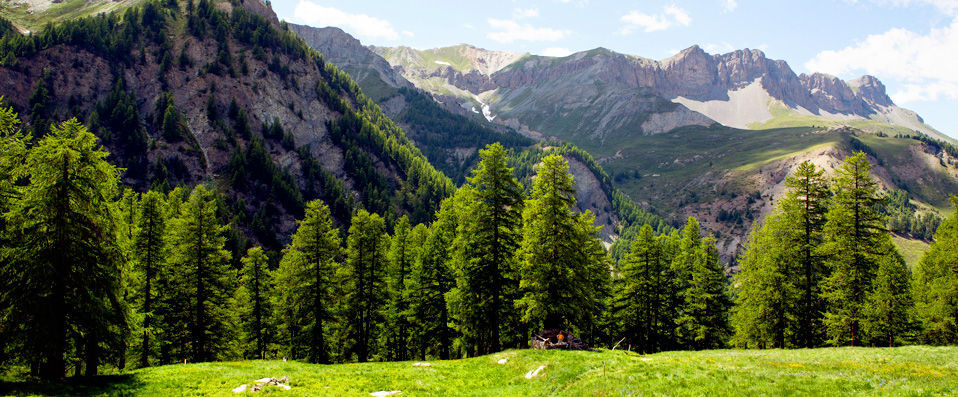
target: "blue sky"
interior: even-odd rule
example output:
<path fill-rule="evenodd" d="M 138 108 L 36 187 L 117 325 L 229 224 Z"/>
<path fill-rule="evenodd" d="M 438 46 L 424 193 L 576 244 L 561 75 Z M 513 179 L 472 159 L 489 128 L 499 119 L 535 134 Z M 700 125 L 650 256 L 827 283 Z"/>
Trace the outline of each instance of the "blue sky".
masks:
<path fill-rule="evenodd" d="M 824 72 L 848 79 L 872 73 L 883 81 L 896 104 L 917 111 L 929 124 L 954 137 L 958 137 L 958 0 L 846 0 L 764 1 L 742 0 L 661 1 L 545 0 L 521 1 L 367 1 L 345 0 L 273 0 L 273 7 L 281 19 L 316 26 L 338 26 L 368 45 L 391 46 L 403 45 L 423 49 L 466 43 L 487 49 L 557 56 L 598 47 L 659 60 L 696 43 L 711 53 L 722 53 L 742 48 L 761 48 L 770 58 L 786 60 L 796 73 Z"/>

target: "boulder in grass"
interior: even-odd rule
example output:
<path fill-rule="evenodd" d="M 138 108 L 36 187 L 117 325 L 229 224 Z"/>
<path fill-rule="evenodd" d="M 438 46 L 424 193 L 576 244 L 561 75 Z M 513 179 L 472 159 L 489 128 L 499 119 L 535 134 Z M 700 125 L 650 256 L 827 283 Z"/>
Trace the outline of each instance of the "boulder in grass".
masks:
<path fill-rule="evenodd" d="M 397 395 L 401 394 L 403 392 L 396 390 L 392 391 L 379 391 L 370 393 L 371 396 L 378 397 L 385 397 Z"/>
<path fill-rule="evenodd" d="M 232 390 L 233 393 L 238 393 L 236 394 L 243 393 L 247 390 L 247 384 L 243 384 L 233 389 Z"/>

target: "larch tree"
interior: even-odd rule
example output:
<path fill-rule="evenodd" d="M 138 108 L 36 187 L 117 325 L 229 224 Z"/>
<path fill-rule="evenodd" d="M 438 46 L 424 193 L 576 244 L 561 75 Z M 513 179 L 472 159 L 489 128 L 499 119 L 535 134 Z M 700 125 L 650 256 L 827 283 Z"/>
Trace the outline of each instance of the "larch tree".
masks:
<path fill-rule="evenodd" d="M 916 320 L 922 325 L 919 340 L 923 343 L 939 345 L 958 343 L 958 197 L 950 196 L 956 210 L 939 226 L 929 249 L 922 257 L 914 272 L 914 291 Z"/>
<path fill-rule="evenodd" d="M 818 345 L 821 338 L 822 313 L 824 309 L 824 303 L 821 298 L 821 281 L 827 273 L 822 258 L 817 252 L 817 248 L 822 242 L 830 191 L 823 170 L 818 169 L 811 162 L 805 161 L 799 165 L 793 175 L 785 179 L 788 191 L 780 204 L 782 220 L 786 225 L 781 243 L 791 250 L 796 250 L 798 254 L 790 257 L 799 260 L 798 275 L 790 275 L 791 282 L 801 289 L 801 301 L 797 307 L 798 319 L 796 336 L 799 345 L 806 348 Z M 791 281 L 798 278 L 800 282 Z"/>
<path fill-rule="evenodd" d="M 229 306 L 233 293 L 234 272 L 229 268 L 230 254 L 225 248 L 227 227 L 219 223 L 216 214 L 216 205 L 214 193 L 199 184 L 191 193 L 187 201 L 182 206 L 179 217 L 173 220 L 170 226 L 170 245 L 171 253 L 169 260 L 172 267 L 178 268 L 185 288 L 184 295 L 179 298 L 188 300 L 190 313 L 189 336 L 190 349 L 188 358 L 194 361 L 210 361 L 232 355 L 228 345 L 235 339 L 235 324 L 231 323 Z"/>
<path fill-rule="evenodd" d="M 864 340 L 861 327 L 868 296 L 877 267 L 880 255 L 886 251 L 881 249 L 882 238 L 888 238 L 882 217 L 875 207 L 882 203 L 877 182 L 868 174 L 871 166 L 863 152 L 848 157 L 838 169 L 833 184 L 834 195 L 826 217 L 823 243 L 819 251 L 826 256 L 825 263 L 830 272 L 823 285 L 823 294 L 828 303 L 824 319 L 830 344 L 859 346 Z"/>
<path fill-rule="evenodd" d="M 872 288 L 867 297 L 862 328 L 871 345 L 892 347 L 903 342 L 912 329 L 913 325 L 911 315 L 914 307 L 914 303 L 911 289 L 911 273 L 887 234 L 881 243 L 876 272 L 872 284 Z"/>
<path fill-rule="evenodd" d="M 275 314 L 280 317 L 277 322 L 285 348 L 285 353 L 292 358 L 305 358 L 312 363 L 330 363 L 330 356 L 325 334 L 326 321 L 330 319 L 333 306 L 331 278 L 342 253 L 340 231 L 335 227 L 328 207 L 320 199 L 307 203 L 304 219 L 300 221 L 291 243 L 284 250 L 276 277 L 277 292 L 275 296 L 277 300 Z"/>
<path fill-rule="evenodd" d="M 667 295 L 667 263 L 664 259 L 660 240 L 656 238 L 651 225 L 643 225 L 638 234 L 632 242 L 629 253 L 625 257 L 619 270 L 620 276 L 615 279 L 615 293 L 613 306 L 615 321 L 622 326 L 623 335 L 634 345 L 637 351 L 654 352 L 662 348 L 662 340 L 664 333 L 662 317 L 668 315 L 665 299 Z"/>
<path fill-rule="evenodd" d="M 358 362 L 364 362 L 379 354 L 378 340 L 384 326 L 384 314 L 388 298 L 386 279 L 387 262 L 386 251 L 388 241 L 386 237 L 384 220 L 377 214 L 371 214 L 361 208 L 352 218 L 347 241 L 347 254 L 345 263 L 337 272 L 341 292 L 340 297 L 345 300 L 340 312 L 345 328 L 345 336 L 349 342 L 344 352 L 355 354 Z"/>
<path fill-rule="evenodd" d="M 598 238 L 598 228 L 593 226 L 594 216 L 589 212 L 578 214 L 573 212 L 576 202 L 572 176 L 568 173 L 569 163 L 560 155 L 549 155 L 544 158 L 537 171 L 531 197 L 526 203 L 523 215 L 523 239 L 519 250 L 522 298 L 515 303 L 522 312 L 522 320 L 535 329 L 566 329 L 589 332 L 595 321 L 594 315 L 602 310 L 604 298 L 608 292 L 610 279 L 609 267 L 605 252 Z"/>
<path fill-rule="evenodd" d="M 715 240 L 713 236 L 709 236 L 701 241 L 700 245 L 693 255 L 694 259 L 691 271 L 689 283 L 683 295 L 685 303 L 683 315 L 679 317 L 679 325 L 691 349 L 712 349 L 724 347 L 729 335 L 728 314 L 731 304 L 728 294 L 728 285 L 724 269 L 715 246 Z"/>
<path fill-rule="evenodd" d="M 402 216 L 394 227 L 394 234 L 391 238 L 388 254 L 389 263 L 388 276 L 388 283 L 390 300 L 387 312 L 387 330 L 384 341 L 388 360 L 404 361 L 410 358 L 410 324 L 408 319 L 409 303 L 409 294 L 408 287 L 411 281 L 410 276 L 416 261 L 419 257 L 425 237 L 421 228 L 414 232 L 409 223 L 408 216 Z"/>
<path fill-rule="evenodd" d="M 501 144 L 495 143 L 480 151 L 481 160 L 468 180 L 473 189 L 472 194 L 473 206 L 469 213 L 463 214 L 465 221 L 461 222 L 457 243 L 458 251 L 457 264 L 462 292 L 459 297 L 470 303 L 458 306 L 463 310 L 461 317 L 470 322 L 469 327 L 476 335 L 478 355 L 501 350 L 503 342 L 514 344 L 523 336 L 516 329 L 517 317 L 512 303 L 518 293 L 518 279 L 515 269 L 515 253 L 520 243 L 523 199 L 522 187 L 513 175 L 512 169 L 507 166 L 507 154 Z M 508 335 L 501 335 L 505 329 Z"/>
<path fill-rule="evenodd" d="M 108 154 L 97 144 L 97 138 L 73 118 L 54 127 L 26 156 L 22 175 L 29 178 L 28 183 L 20 188 L 4 217 L 8 227 L 10 242 L 3 250 L 2 312 L 4 339 L 15 343 L 20 357 L 31 365 L 33 372 L 46 378 L 59 378 L 65 375 L 67 356 L 85 361 L 86 375 L 96 375 L 102 357 L 117 357 L 122 354 L 127 330 L 127 309 L 120 296 L 121 264 L 113 202 L 118 194 L 119 171 L 105 160 Z M 4 139 L 12 137 L 4 130 Z"/>
<path fill-rule="evenodd" d="M 138 289 L 139 295 L 137 302 L 141 304 L 137 307 L 143 316 L 141 345 L 140 352 L 140 367 L 146 367 L 150 365 L 150 358 L 153 354 L 154 348 L 151 344 L 151 338 L 154 333 L 154 306 L 156 283 L 158 274 L 167 254 L 166 247 L 166 232 L 167 216 L 165 212 L 165 204 L 162 195 L 153 191 L 144 194 L 139 204 L 139 210 L 133 244 L 136 269 L 141 275 L 141 282 Z"/>
<path fill-rule="evenodd" d="M 734 331 L 733 344 L 741 347 L 756 348 L 785 348 L 796 335 L 797 305 L 801 296 L 801 289 L 797 282 L 801 279 L 796 270 L 797 247 L 783 243 L 793 237 L 791 232 L 795 230 L 784 222 L 780 209 L 768 217 L 765 222 L 754 230 L 740 261 L 740 271 L 735 275 L 736 295 L 736 303 L 731 316 Z"/>
<path fill-rule="evenodd" d="M 416 354 L 423 359 L 428 355 L 436 356 L 442 359 L 450 359 L 455 329 L 449 325 L 454 322 L 452 312 L 459 312 L 454 308 L 459 300 L 454 298 L 447 302 L 447 295 L 456 295 L 456 275 L 452 266 L 454 251 L 453 246 L 463 206 L 467 204 L 471 188 L 466 186 L 457 190 L 453 196 L 442 201 L 440 209 L 426 234 L 422 250 L 410 276 L 409 293 L 410 304 L 409 315 L 410 323 L 414 325 L 413 337 Z M 456 318 L 460 331 L 464 325 Z"/>
<path fill-rule="evenodd" d="M 272 334 L 270 324 L 272 309 L 269 298 L 272 294 L 273 286 L 271 274 L 268 268 L 269 259 L 261 246 L 248 249 L 245 257 L 241 260 L 243 267 L 240 278 L 242 293 L 238 294 L 245 297 L 241 303 L 244 307 L 241 326 L 245 336 L 245 343 L 247 347 L 247 356 L 259 359 L 265 359 L 269 341 Z"/>

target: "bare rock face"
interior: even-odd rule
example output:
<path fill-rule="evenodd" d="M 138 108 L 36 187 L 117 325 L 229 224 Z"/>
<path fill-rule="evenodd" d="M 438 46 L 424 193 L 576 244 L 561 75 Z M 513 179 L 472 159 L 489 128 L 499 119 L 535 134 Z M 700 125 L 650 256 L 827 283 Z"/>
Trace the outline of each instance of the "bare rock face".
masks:
<path fill-rule="evenodd" d="M 865 75 L 859 78 L 848 82 L 849 87 L 857 92 L 857 96 L 872 106 L 893 106 L 894 104 L 887 95 L 885 86 L 875 77 L 869 75 Z"/>
<path fill-rule="evenodd" d="M 318 51 L 339 67 L 349 73 L 356 81 L 363 81 L 365 75 L 374 71 L 378 78 L 393 88 L 412 87 L 411 83 L 394 70 L 384 59 L 376 55 L 362 45 L 360 41 L 336 27 L 316 28 L 302 25 L 288 24 L 290 30 L 302 37 L 307 44 Z"/>

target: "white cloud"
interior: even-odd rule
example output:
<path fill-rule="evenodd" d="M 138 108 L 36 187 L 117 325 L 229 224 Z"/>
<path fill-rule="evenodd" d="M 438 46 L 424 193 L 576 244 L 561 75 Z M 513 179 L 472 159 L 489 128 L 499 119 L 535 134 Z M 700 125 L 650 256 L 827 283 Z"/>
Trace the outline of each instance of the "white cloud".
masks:
<path fill-rule="evenodd" d="M 931 29 L 927 34 L 919 34 L 906 29 L 897 28 L 878 34 L 870 35 L 860 42 L 842 49 L 822 51 L 804 65 L 808 70 L 848 76 L 853 73 L 865 73 L 874 75 L 884 80 L 900 81 L 902 87 L 891 95 L 896 102 L 903 103 L 922 100 L 936 100 L 940 97 L 958 99 L 958 26 L 958 17 L 950 25 L 942 28 Z"/>
<path fill-rule="evenodd" d="M 515 41 L 558 41 L 571 33 L 567 30 L 559 30 L 550 28 L 534 27 L 528 24 L 520 24 L 514 20 L 488 19 L 488 24 L 497 31 L 487 33 L 487 38 L 502 43 L 511 43 Z"/>
<path fill-rule="evenodd" d="M 640 28 L 647 32 L 651 32 L 663 30 L 678 26 L 689 26 L 691 19 L 687 12 L 683 9 L 673 5 L 664 6 L 662 12 L 655 14 L 646 14 L 639 11 L 632 11 L 621 17 L 621 21 L 626 23 L 626 26 L 622 28 L 621 34 L 629 34 Z"/>
<path fill-rule="evenodd" d="M 553 57 L 564 57 L 572 54 L 574 52 L 567 48 L 557 47 L 552 47 L 541 51 L 540 55 L 544 56 Z"/>
<path fill-rule="evenodd" d="M 738 2 L 735 0 L 725 0 L 723 6 L 724 4 L 724 11 L 727 12 L 731 12 L 735 10 L 738 6 Z"/>
<path fill-rule="evenodd" d="M 922 5 L 936 8 L 940 11 L 948 15 L 955 15 L 958 10 L 958 0 L 864 0 L 882 6 L 890 6 L 901 7 L 918 6 Z M 853 3 L 857 3 L 859 0 L 849 0 Z"/>
<path fill-rule="evenodd" d="M 372 39 L 398 40 L 400 36 L 389 21 L 363 14 L 351 14 L 335 8 L 322 6 L 307 0 L 300 0 L 295 9 L 293 18 L 308 25 L 315 26 L 335 26 L 362 37 Z"/>
<path fill-rule="evenodd" d="M 539 16 L 539 10 L 535 8 L 526 9 L 516 8 L 513 13 L 513 18 L 516 19 L 533 18 Z"/>

